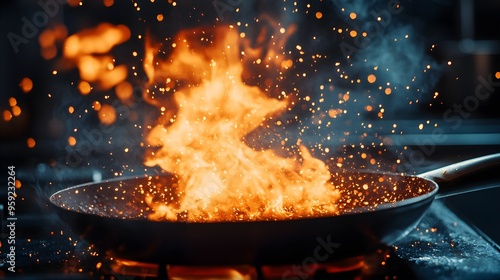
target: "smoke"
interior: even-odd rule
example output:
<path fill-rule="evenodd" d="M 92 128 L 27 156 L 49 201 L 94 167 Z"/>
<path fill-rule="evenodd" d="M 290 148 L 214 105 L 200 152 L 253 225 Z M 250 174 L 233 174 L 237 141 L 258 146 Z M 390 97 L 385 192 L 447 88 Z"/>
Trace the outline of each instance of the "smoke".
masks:
<path fill-rule="evenodd" d="M 331 1 L 335 7 L 337 12 L 343 8 L 345 12 L 337 13 L 337 14 L 346 21 L 349 21 L 350 17 L 350 13 L 352 12 L 356 13 L 358 19 L 362 22 L 364 22 L 371 19 L 370 11 L 378 10 L 387 4 L 383 1 L 372 0 L 358 1 L 333 0 Z"/>
<path fill-rule="evenodd" d="M 416 25 L 405 16 L 405 3 L 393 0 L 387 2 L 375 1 L 365 1 L 356 3 L 332 0 L 335 5 L 334 9 L 344 21 L 344 33 L 350 34 L 343 37 L 339 46 L 342 56 L 341 63 L 345 65 L 341 70 L 347 75 L 353 78 L 346 80 L 360 79 L 361 83 L 353 85 L 338 80 L 340 87 L 348 88 L 355 92 L 368 93 L 373 97 L 380 99 L 389 94 L 391 98 L 386 98 L 382 101 L 390 103 L 392 109 L 386 113 L 399 113 L 398 110 L 408 110 L 408 103 L 426 100 L 432 96 L 431 90 L 438 81 L 440 70 L 438 64 L 428 53 L 433 47 L 425 45 L 425 37 L 416 29 Z M 366 78 L 371 74 L 375 75 L 376 81 L 372 83 L 366 83 Z M 391 92 L 384 92 L 388 87 Z M 354 37 L 350 32 L 355 32 Z"/>
<path fill-rule="evenodd" d="M 376 75 L 376 81 L 373 86 L 366 89 L 379 99 L 383 99 L 385 106 L 392 109 L 386 113 L 398 114 L 402 110 L 407 111 L 409 102 L 428 101 L 432 95 L 432 90 L 438 80 L 440 70 L 435 60 L 425 53 L 426 48 L 422 42 L 414 37 L 416 33 L 414 29 L 410 26 L 401 26 L 388 29 L 380 38 L 359 51 L 354 57 L 352 66 L 350 70 L 362 77 L 366 77 L 371 74 Z M 391 89 L 390 95 L 384 91 L 388 88 Z M 377 90 L 377 87 L 382 87 L 383 90 Z"/>
<path fill-rule="evenodd" d="M 399 121 L 405 119 L 422 119 L 422 107 L 433 101 L 433 90 L 440 77 L 442 68 L 431 55 L 434 46 L 428 42 L 411 17 L 405 14 L 405 2 L 393 1 L 362 1 L 357 2 L 332 0 L 329 7 L 325 2 L 321 26 L 313 24 L 314 31 L 307 35 L 317 40 L 304 40 L 303 48 L 313 54 L 320 53 L 329 59 L 312 59 L 305 79 L 300 80 L 298 88 L 302 97 L 299 106 L 306 109 L 298 109 L 301 121 L 297 128 L 298 133 L 306 145 L 315 147 L 324 158 L 342 157 L 351 161 L 356 168 L 396 169 L 394 164 L 399 154 L 404 153 L 399 147 L 389 145 L 387 136 L 404 132 L 404 126 L 398 126 Z M 370 154 L 386 159 L 367 164 L 372 158 Z M 369 154 L 361 160 L 360 154 Z M 309 22 L 303 19 L 300 26 Z"/>

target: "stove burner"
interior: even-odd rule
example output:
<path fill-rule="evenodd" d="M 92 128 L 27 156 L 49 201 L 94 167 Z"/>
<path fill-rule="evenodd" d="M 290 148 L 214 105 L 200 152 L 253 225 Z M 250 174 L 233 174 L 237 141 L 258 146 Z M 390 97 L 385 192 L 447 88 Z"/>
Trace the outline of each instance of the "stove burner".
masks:
<path fill-rule="evenodd" d="M 101 269 L 103 273 L 119 279 L 126 277 L 135 277 L 151 279 L 193 280 L 197 279 L 230 280 L 236 279 L 249 280 L 263 280 L 300 279 L 304 280 L 311 279 L 331 279 L 334 274 L 336 278 L 345 274 L 354 275 L 358 275 L 368 268 L 365 257 L 357 257 L 335 262 L 316 264 L 288 265 L 271 266 L 267 265 L 259 266 L 246 265 L 230 266 L 186 266 L 146 263 L 116 258 L 108 257 Z"/>

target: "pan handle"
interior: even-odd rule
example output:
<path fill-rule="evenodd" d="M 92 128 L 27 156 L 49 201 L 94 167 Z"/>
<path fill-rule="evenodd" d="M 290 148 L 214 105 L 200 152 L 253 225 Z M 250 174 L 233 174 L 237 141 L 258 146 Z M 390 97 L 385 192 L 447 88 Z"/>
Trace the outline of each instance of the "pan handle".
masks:
<path fill-rule="evenodd" d="M 451 181 L 478 170 L 494 165 L 500 164 L 500 153 L 496 153 L 471 159 L 456 163 L 420 174 L 417 176 L 432 180 L 438 183 Z"/>

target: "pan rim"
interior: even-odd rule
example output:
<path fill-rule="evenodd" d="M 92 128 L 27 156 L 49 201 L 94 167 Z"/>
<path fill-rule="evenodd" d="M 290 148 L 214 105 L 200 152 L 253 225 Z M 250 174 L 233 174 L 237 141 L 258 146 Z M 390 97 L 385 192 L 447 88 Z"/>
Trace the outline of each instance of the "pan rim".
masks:
<path fill-rule="evenodd" d="M 52 205 L 63 210 L 98 217 L 115 220 L 140 221 L 145 221 L 157 223 L 182 224 L 223 224 L 266 223 L 274 223 L 296 221 L 338 217 L 347 217 L 355 215 L 361 215 L 369 213 L 374 213 L 402 207 L 422 202 L 428 199 L 434 199 L 439 191 L 439 186 L 435 181 L 416 175 L 403 175 L 395 173 L 371 171 L 349 170 L 345 170 L 342 172 L 354 172 L 368 174 L 374 174 L 394 176 L 405 178 L 415 178 L 422 180 L 430 185 L 431 190 L 421 195 L 394 202 L 389 202 L 377 205 L 376 207 L 371 206 L 353 207 L 350 211 L 328 216 L 304 217 L 288 219 L 270 220 L 242 221 L 225 221 L 203 222 L 195 221 L 191 222 L 187 221 L 183 221 L 151 220 L 146 217 L 119 218 L 105 215 L 97 215 L 92 213 L 80 211 L 64 207 L 55 201 L 57 195 L 66 192 L 87 187 L 96 187 L 102 184 L 113 183 L 121 181 L 129 181 L 143 179 L 149 177 L 164 176 L 173 175 L 169 173 L 163 174 L 145 174 L 137 176 L 127 176 L 108 179 L 97 182 L 89 182 L 79 184 L 59 190 L 50 195 L 49 200 Z"/>

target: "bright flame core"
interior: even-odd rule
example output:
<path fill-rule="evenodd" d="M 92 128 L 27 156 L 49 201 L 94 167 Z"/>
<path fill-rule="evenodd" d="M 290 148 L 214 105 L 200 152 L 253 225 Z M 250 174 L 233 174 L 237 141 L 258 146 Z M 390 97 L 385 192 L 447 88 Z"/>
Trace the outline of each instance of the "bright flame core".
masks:
<path fill-rule="evenodd" d="M 171 201 L 160 202 L 148 195 L 145 200 L 154 212 L 149 218 L 154 220 L 189 221 L 197 222 L 275 220 L 331 215 L 337 213 L 336 202 L 340 193 L 330 182 L 330 173 L 326 165 L 318 159 L 312 157 L 306 147 L 299 145 L 300 158 L 284 158 L 277 155 L 271 150 L 256 150 L 245 144 L 243 137 L 260 126 L 263 121 L 286 108 L 287 102 L 268 97 L 258 87 L 246 85 L 242 80 L 243 66 L 239 48 L 240 35 L 233 29 L 220 28 L 207 33 L 201 30 L 182 31 L 173 41 L 175 47 L 167 60 L 159 61 L 155 54 L 156 49 L 148 45 L 144 65 L 150 82 L 155 88 L 146 92 L 146 97 L 151 103 L 163 108 L 169 106 L 159 101 L 158 91 L 162 94 L 171 93 L 177 109 L 176 115 L 161 118 L 147 138 L 148 145 L 159 148 L 147 156 L 146 164 L 150 166 L 157 165 L 180 178 L 175 197 Z M 172 83 L 185 85 L 175 89 L 170 88 Z"/>

